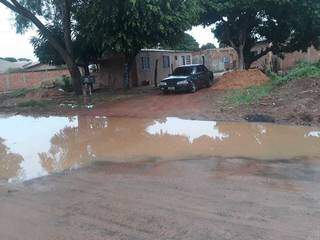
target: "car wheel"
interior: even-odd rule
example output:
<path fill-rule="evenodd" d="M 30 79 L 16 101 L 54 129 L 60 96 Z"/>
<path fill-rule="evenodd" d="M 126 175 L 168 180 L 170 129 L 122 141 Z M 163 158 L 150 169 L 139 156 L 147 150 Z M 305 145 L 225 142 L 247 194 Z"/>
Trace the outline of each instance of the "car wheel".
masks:
<path fill-rule="evenodd" d="M 207 88 L 210 88 L 213 84 L 213 79 L 210 77 L 208 80 L 207 84 Z"/>

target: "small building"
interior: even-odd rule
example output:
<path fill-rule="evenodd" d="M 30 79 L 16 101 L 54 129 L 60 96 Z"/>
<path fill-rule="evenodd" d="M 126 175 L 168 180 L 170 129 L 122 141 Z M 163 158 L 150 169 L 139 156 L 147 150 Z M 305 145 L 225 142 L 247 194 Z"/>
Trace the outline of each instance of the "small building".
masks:
<path fill-rule="evenodd" d="M 24 71 L 29 72 L 46 71 L 52 71 L 57 70 L 66 69 L 68 68 L 64 65 L 58 66 L 50 64 L 46 64 L 38 62 L 34 63 L 32 63 L 26 66 L 24 66 Z"/>
<path fill-rule="evenodd" d="M 135 59 L 130 72 L 130 81 L 129 86 L 134 87 L 148 85 L 157 86 L 159 82 L 173 72 L 174 69 L 180 66 L 192 64 L 192 52 L 186 51 L 165 50 L 159 49 L 142 49 Z M 125 72 L 125 64 L 124 55 L 116 54 L 104 58 L 99 61 L 99 70 L 96 74 L 96 87 L 101 88 L 120 89 L 124 87 L 123 81 Z"/>
<path fill-rule="evenodd" d="M 238 56 L 236 52 L 233 48 L 219 48 L 217 49 L 209 49 L 196 52 L 193 53 L 193 63 L 196 64 L 204 64 L 210 71 L 215 72 L 221 72 L 236 69 L 238 65 Z"/>
<path fill-rule="evenodd" d="M 139 86 L 144 85 L 152 85 L 157 86 L 158 82 L 172 74 L 172 73 L 177 67 L 192 64 L 193 61 L 192 56 L 192 52 L 186 51 L 165 50 L 159 49 L 142 49 L 140 53 L 136 56 L 137 76 Z"/>

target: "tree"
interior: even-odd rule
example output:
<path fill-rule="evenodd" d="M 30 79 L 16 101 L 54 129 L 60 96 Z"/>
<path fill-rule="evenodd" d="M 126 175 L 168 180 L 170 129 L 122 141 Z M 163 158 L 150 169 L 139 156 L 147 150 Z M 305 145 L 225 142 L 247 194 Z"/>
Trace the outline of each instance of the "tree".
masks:
<path fill-rule="evenodd" d="M 197 0 L 110 0 L 107 5 L 104 0 L 88 0 L 82 2 L 77 15 L 78 22 L 81 27 L 81 32 L 85 32 L 89 36 L 96 36 L 92 41 L 93 43 L 100 42 L 107 50 L 105 54 L 122 54 L 125 59 L 124 87 L 129 87 L 129 73 L 132 67 L 133 60 L 142 48 L 153 47 L 159 44 L 163 46 L 167 45 L 171 45 L 183 36 L 185 31 L 191 28 L 194 23 L 198 10 Z M 99 24 L 94 20 L 99 18 Z"/>
<path fill-rule="evenodd" d="M 195 51 L 197 51 L 199 50 L 199 43 L 190 35 L 186 33 L 182 36 L 181 40 L 178 40 L 178 42 L 168 47 L 176 50 Z"/>
<path fill-rule="evenodd" d="M 73 0 L 51 0 L 47 1 L 43 0 L 0 0 L 0 3 L 13 11 L 16 15 L 16 19 L 17 31 L 21 33 L 32 26 L 36 26 L 43 38 L 45 38 L 59 54 L 68 67 L 72 80 L 75 93 L 80 94 L 82 93 L 81 86 L 81 75 L 75 60 L 74 53 L 72 46 L 72 14 L 71 10 L 74 8 L 77 1 Z M 53 26 L 59 26 L 63 35 L 63 39 L 57 39 L 49 28 Z"/>
<path fill-rule="evenodd" d="M 205 45 L 201 46 L 201 50 L 214 49 L 216 49 L 216 46 L 212 43 L 206 43 L 208 44 L 203 44 Z"/>
<path fill-rule="evenodd" d="M 74 50 L 74 55 L 77 65 L 83 67 L 85 71 L 85 74 L 89 74 L 89 64 L 96 62 L 99 57 L 101 57 L 105 49 L 101 47 L 95 47 L 88 39 L 89 36 L 84 36 L 80 31 L 75 31 L 75 34 L 72 40 L 72 47 Z M 41 63 L 51 63 L 57 65 L 61 65 L 65 64 L 65 62 L 58 52 L 52 47 L 49 41 L 40 34 L 38 35 L 40 36 L 31 38 L 31 42 L 34 48 L 34 52 L 37 57 Z M 53 26 L 50 29 L 52 33 L 56 39 L 63 39 L 63 34 L 58 27 Z"/>
<path fill-rule="evenodd" d="M 239 69 L 249 68 L 251 63 L 268 53 L 270 51 L 280 55 L 284 52 L 291 52 L 297 50 L 305 50 L 312 44 L 318 47 L 319 43 L 319 24 L 317 24 L 319 17 L 319 1 L 315 0 L 308 0 L 304 1 L 296 0 L 287 1 L 273 0 L 213 0 L 200 0 L 202 8 L 202 12 L 200 21 L 204 25 L 215 25 L 213 32 L 221 44 L 229 46 L 235 49 L 238 54 L 239 60 Z M 267 43 L 267 47 L 261 53 L 256 54 L 251 51 L 252 47 L 258 42 L 263 40 Z"/>
<path fill-rule="evenodd" d="M 0 59 L 10 62 L 17 62 L 17 59 L 13 57 L 0 57 Z"/>
<path fill-rule="evenodd" d="M 33 46 L 34 50 L 34 53 L 38 58 L 41 63 L 58 65 L 62 65 L 66 63 L 65 62 L 59 53 L 50 43 L 47 39 L 47 38 L 43 37 L 41 33 L 38 33 L 38 37 L 32 37 L 30 42 Z M 60 39 L 61 43 L 63 38 L 63 33 L 61 32 L 59 28 L 57 28 L 51 27 L 50 30 L 55 39 Z"/>

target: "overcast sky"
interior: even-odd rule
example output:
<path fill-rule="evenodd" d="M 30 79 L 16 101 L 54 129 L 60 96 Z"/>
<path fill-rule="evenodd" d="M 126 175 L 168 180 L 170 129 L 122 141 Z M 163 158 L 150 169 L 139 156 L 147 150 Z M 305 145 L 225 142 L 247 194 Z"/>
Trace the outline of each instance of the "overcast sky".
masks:
<path fill-rule="evenodd" d="M 33 60 L 37 60 L 33 53 L 33 48 L 30 42 L 31 37 L 35 34 L 35 30 L 29 30 L 25 35 L 16 34 L 14 23 L 12 20 L 12 16 L 10 11 L 2 5 L 0 3 L 0 57 L 29 58 Z M 195 27 L 190 31 L 187 32 L 192 35 L 198 42 L 201 46 L 209 42 L 217 44 L 216 40 L 211 32 L 211 28 L 204 28 L 200 26 L 199 27 Z"/>

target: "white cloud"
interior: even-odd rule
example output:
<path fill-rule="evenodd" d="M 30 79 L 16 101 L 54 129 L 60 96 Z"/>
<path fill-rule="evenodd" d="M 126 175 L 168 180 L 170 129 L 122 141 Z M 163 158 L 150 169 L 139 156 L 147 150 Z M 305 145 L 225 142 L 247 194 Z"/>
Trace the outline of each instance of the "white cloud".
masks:
<path fill-rule="evenodd" d="M 211 32 L 212 26 L 206 27 L 205 28 L 202 26 L 195 26 L 197 27 L 193 27 L 190 31 L 187 31 L 187 33 L 193 36 L 201 46 L 207 43 L 214 43 L 217 48 L 219 44 L 218 43 L 217 39 L 215 38 L 213 33 Z"/>

